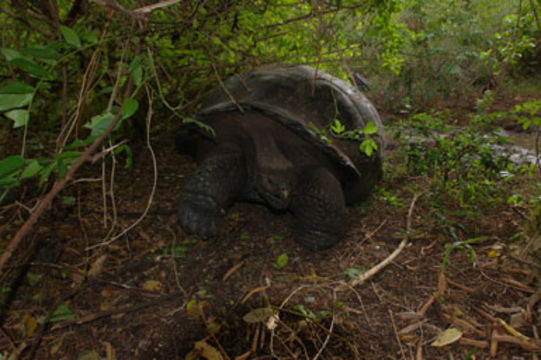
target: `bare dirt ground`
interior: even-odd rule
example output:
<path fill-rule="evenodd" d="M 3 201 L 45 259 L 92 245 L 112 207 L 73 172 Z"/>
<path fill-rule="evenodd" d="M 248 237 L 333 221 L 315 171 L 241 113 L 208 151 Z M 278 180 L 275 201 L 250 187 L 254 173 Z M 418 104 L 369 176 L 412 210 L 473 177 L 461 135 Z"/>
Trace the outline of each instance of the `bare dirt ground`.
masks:
<path fill-rule="evenodd" d="M 541 290 L 533 275 L 540 264 L 527 265 L 513 254 L 514 241 L 526 220 L 509 206 L 487 209 L 479 219 L 453 219 L 463 225 L 456 228 L 459 239 L 481 238 L 474 245 L 475 260 L 467 248 L 451 250 L 443 277 L 440 273 L 447 245 L 453 242 L 448 229 L 435 222 L 430 213 L 432 197 L 422 179 L 388 177 L 382 185 L 394 200 L 377 192 L 367 203 L 347 209 L 349 230 L 344 241 L 331 250 L 314 253 L 301 248 L 291 236 L 292 217 L 288 214 L 276 214 L 261 205 L 241 203 L 231 208 L 218 237 L 204 242 L 184 233 L 176 223 L 176 201 L 183 182 L 195 166 L 190 159 L 176 154 L 169 135 L 154 138 L 158 175 L 153 201 L 147 216 L 128 233 L 115 239 L 107 234 L 114 225 L 113 235 L 134 223 L 143 212 L 153 188 L 153 164 L 148 152 L 141 148 L 130 171 L 119 162 L 114 183 L 115 213 L 109 198 L 105 225 L 101 182 L 80 183 L 68 187 L 12 259 L 9 270 L 2 280 L 2 301 L 0 350 L 3 355 L 20 353 L 22 358 L 53 359 L 442 359 L 536 359 L 540 356 Z M 409 224 L 408 244 L 395 260 L 365 282 L 351 287 L 352 276 L 373 267 L 391 254 L 407 234 Z M 23 211 L 2 211 L 0 238 L 5 243 L 22 223 Z M 439 334 L 450 327 L 463 333 L 461 339 L 443 347 L 431 346 Z M 100 172 L 99 167 L 85 169 L 90 176 Z M 390 153 L 388 173 L 394 164 Z"/>

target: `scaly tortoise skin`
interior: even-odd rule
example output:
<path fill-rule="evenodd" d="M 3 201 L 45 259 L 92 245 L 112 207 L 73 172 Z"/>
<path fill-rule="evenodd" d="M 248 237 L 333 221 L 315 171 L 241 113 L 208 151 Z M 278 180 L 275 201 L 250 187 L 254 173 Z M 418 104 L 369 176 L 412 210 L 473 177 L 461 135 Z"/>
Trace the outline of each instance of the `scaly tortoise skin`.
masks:
<path fill-rule="evenodd" d="M 382 174 L 383 127 L 379 115 L 369 100 L 353 86 L 322 71 L 306 66 L 273 65 L 230 78 L 206 97 L 196 119 L 214 129 L 214 135 L 195 126 L 183 126 L 176 136 L 177 150 L 194 156 L 199 165 L 182 190 L 178 212 L 179 223 L 185 230 L 206 238 L 216 235 L 226 211 L 238 200 L 264 203 L 277 211 L 290 211 L 296 218 L 294 237 L 300 243 L 313 251 L 331 247 L 343 237 L 345 204 L 355 203 L 368 195 Z M 336 118 L 348 130 L 363 129 L 369 121 L 379 129 L 374 138 L 379 148 L 368 157 L 360 151 L 358 142 L 330 137 L 326 139 L 321 136 L 321 129 L 327 129 Z"/>

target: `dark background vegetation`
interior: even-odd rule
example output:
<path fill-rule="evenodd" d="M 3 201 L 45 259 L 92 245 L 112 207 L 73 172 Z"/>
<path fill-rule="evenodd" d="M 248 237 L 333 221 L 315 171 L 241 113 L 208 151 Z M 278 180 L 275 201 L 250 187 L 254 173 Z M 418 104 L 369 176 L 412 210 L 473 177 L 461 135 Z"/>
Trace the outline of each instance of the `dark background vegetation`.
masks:
<path fill-rule="evenodd" d="M 165 230 L 158 217 L 174 216 L 175 188 L 193 168 L 191 160 L 173 155 L 173 131 L 194 115 L 202 98 L 227 77 L 270 63 L 308 64 L 350 81 L 354 71 L 369 79 L 364 91 L 374 101 L 387 127 L 389 144 L 384 181 L 369 204 L 362 204 L 350 213 L 350 222 L 365 221 L 379 230 L 377 219 L 387 223 L 384 237 L 424 239 L 417 250 L 436 247 L 424 266 L 471 280 L 463 271 L 449 266 L 454 253 L 463 258 L 466 269 L 480 269 L 484 253 L 495 273 L 505 273 L 507 254 L 523 267 L 521 284 L 534 292 L 504 296 L 489 299 L 507 309 L 522 306 L 529 315 L 522 331 L 532 338 L 539 338 L 539 281 L 541 242 L 541 189 L 537 164 L 515 164 L 494 149 L 514 142 L 539 157 L 539 131 L 541 124 L 541 2 L 537 0 L 369 0 L 365 1 L 231 0 L 164 1 L 64 0 L 22 1 L 7 0 L 0 3 L 0 245 L 1 355 L 46 358 L 133 358 L 136 348 L 101 339 L 102 343 L 69 347 L 64 341 L 77 317 L 84 324 L 93 321 L 76 311 L 76 297 L 94 293 L 98 275 L 106 271 L 110 284 L 121 282 L 124 267 L 150 254 L 169 257 L 176 266 L 194 269 L 174 278 L 184 302 L 180 308 L 183 325 L 176 329 L 181 344 L 158 350 L 149 348 L 167 340 L 148 337 L 148 352 L 159 358 L 183 358 L 199 339 L 199 355 L 212 360 L 244 353 L 250 356 L 349 358 L 407 358 L 387 320 L 373 321 L 385 331 L 386 340 L 363 333 L 359 325 L 335 321 L 338 316 L 356 314 L 345 298 L 339 315 L 336 295 L 319 300 L 317 313 L 298 303 L 283 318 L 286 329 L 275 332 L 283 346 L 273 354 L 262 334 L 261 349 L 251 339 L 268 330 L 243 327 L 211 306 L 206 294 L 214 285 L 227 308 L 228 291 L 212 281 L 211 271 L 225 272 L 210 244 L 190 239 L 178 227 L 172 230 L 182 241 L 171 244 L 168 235 L 150 248 L 110 245 L 137 236 L 146 239 Z M 354 280 L 364 269 L 334 252 L 330 259 L 302 253 L 292 245 L 280 250 L 283 235 L 274 233 L 274 217 L 263 210 L 240 207 L 223 239 L 264 239 L 255 252 L 262 258 L 270 246 L 264 267 L 245 267 L 244 283 L 288 265 L 302 282 L 315 273 L 328 274 L 316 281 L 318 288 L 336 288 L 336 273 Z M 494 333 L 485 329 L 480 341 L 431 356 L 470 357 L 478 350 L 485 356 L 533 356 L 540 344 L 528 348 L 523 341 L 501 341 L 510 347 L 494 351 Z M 285 285 L 269 292 L 265 305 L 283 308 L 298 285 L 283 280 Z M 433 316 L 441 330 L 454 323 L 445 314 L 461 317 L 442 300 Z M 419 357 L 429 338 L 401 338 L 401 342 Z M 155 319 L 145 317 L 130 329 L 131 338 L 141 339 L 140 326 L 152 333 Z M 245 215 L 261 227 L 259 236 L 234 228 Z M 353 237 L 364 236 L 369 245 L 374 240 L 365 228 L 350 235 L 343 252 L 357 249 Z M 82 232 L 81 241 L 65 242 L 62 228 L 72 226 Z M 430 282 L 433 294 L 439 286 L 427 272 L 408 278 L 415 284 Z M 140 283 L 145 292 L 163 292 L 164 279 Z M 484 274 L 466 288 L 487 289 L 491 283 Z M 382 260 L 366 246 L 367 265 Z M 170 300 L 166 294 L 154 301 L 138 301 L 148 307 Z M 100 308 L 99 319 L 119 315 L 109 308 Z M 223 250 L 242 265 L 248 255 L 232 255 L 226 245 Z M 407 207 L 423 209 L 416 223 Z M 64 283 L 44 281 L 48 270 Z M 368 336 L 375 345 L 370 348 L 356 345 Z M 497 321 L 494 313 L 484 317 L 493 330 Z M 84 327 L 74 338 L 80 339 L 95 331 Z M 410 306 L 413 292 L 397 295 Z M 235 347 L 236 335 L 251 340 Z M 155 268 L 145 263 L 139 272 L 147 274 Z M 89 301 L 86 315 L 100 303 Z M 420 229 L 411 236 L 410 221 Z M 172 313 L 156 311 L 161 320 Z M 408 220 L 408 226 L 399 225 L 397 218 Z M 392 280 L 381 279 L 382 285 L 394 284 Z M 378 292 L 373 304 L 383 303 Z M 502 136 L 502 128 L 514 134 Z"/>

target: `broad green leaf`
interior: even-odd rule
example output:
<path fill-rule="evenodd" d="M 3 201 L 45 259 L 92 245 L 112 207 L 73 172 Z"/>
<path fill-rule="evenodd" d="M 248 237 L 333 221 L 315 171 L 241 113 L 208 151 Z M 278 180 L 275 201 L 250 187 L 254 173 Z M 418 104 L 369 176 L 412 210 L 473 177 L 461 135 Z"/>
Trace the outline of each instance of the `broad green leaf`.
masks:
<path fill-rule="evenodd" d="M 284 253 L 279 256 L 278 257 L 276 261 L 273 265 L 274 268 L 279 269 L 285 267 L 288 263 L 288 255 L 285 253 Z"/>
<path fill-rule="evenodd" d="M 361 152 L 362 152 L 368 156 L 371 156 L 377 148 L 377 145 L 374 140 L 370 139 L 365 139 L 360 145 L 359 147 Z"/>
<path fill-rule="evenodd" d="M 61 58 L 61 55 L 54 49 L 50 47 L 31 47 L 29 48 L 21 49 L 21 52 L 25 55 L 29 55 L 41 60 L 57 60 Z"/>
<path fill-rule="evenodd" d="M 25 165 L 25 161 L 24 160 L 21 156 L 17 155 L 12 155 L 14 156 L 9 156 L 1 160 L 0 161 L 0 177 L 4 177 L 11 174 L 20 169 Z"/>
<path fill-rule="evenodd" d="M 63 158 L 59 158 L 57 159 L 56 160 L 56 169 L 59 177 L 63 179 L 66 174 L 67 170 L 67 165 Z"/>
<path fill-rule="evenodd" d="M 132 73 L 134 83 L 137 87 L 141 85 L 143 77 L 143 70 L 142 66 L 139 66 L 135 68 Z"/>
<path fill-rule="evenodd" d="M 19 183 L 15 178 L 11 177 L 0 177 L 0 188 L 10 188 L 15 187 L 19 185 Z M 2 198 L 1 194 L 0 197 L 0 203 L 2 199 Z"/>
<path fill-rule="evenodd" d="M 363 130 L 363 132 L 365 135 L 369 135 L 377 133 L 378 129 L 376 125 L 372 122 L 368 122 Z"/>
<path fill-rule="evenodd" d="M 0 94 L 33 94 L 36 90 L 31 86 L 23 82 L 11 82 L 6 84 L 0 88 Z"/>
<path fill-rule="evenodd" d="M 15 58 L 8 62 L 21 70 L 39 78 L 48 77 L 49 73 L 45 68 L 31 60 L 24 58 Z"/>
<path fill-rule="evenodd" d="M 29 112 L 26 110 L 20 109 L 16 109 L 18 110 L 13 110 L 5 113 L 5 116 L 14 121 L 13 129 L 14 128 L 18 128 L 27 125 L 29 120 Z"/>
<path fill-rule="evenodd" d="M 98 36 L 95 34 L 91 32 L 86 32 L 82 34 L 81 33 L 81 38 L 87 42 L 88 43 L 93 44 L 97 44 L 99 40 Z"/>
<path fill-rule="evenodd" d="M 131 98 L 128 98 L 124 103 L 122 109 L 122 120 L 124 120 L 130 117 L 137 111 L 138 107 L 138 103 L 135 99 Z"/>
<path fill-rule="evenodd" d="M 6 59 L 6 61 L 10 61 L 14 59 L 22 57 L 22 56 L 18 51 L 11 49 L 5 48 L 1 48 L 0 50 Z"/>
<path fill-rule="evenodd" d="M 70 161 L 70 162 L 79 157 L 84 153 L 80 151 L 66 151 L 64 152 L 58 153 L 53 155 L 54 158 L 57 159 L 66 159 Z"/>
<path fill-rule="evenodd" d="M 21 179 L 28 178 L 33 176 L 37 174 L 43 167 L 44 166 L 41 166 L 37 160 L 32 160 L 26 167 L 24 170 L 21 175 Z"/>
<path fill-rule="evenodd" d="M 92 117 L 90 122 L 84 125 L 85 128 L 91 129 L 91 136 L 98 136 L 102 134 L 108 127 L 114 119 L 114 115 L 110 113 L 99 115 Z"/>
<path fill-rule="evenodd" d="M 66 26 L 62 25 L 60 25 L 60 30 L 67 44 L 71 45 L 76 48 L 80 48 L 81 44 L 80 39 L 76 32 L 70 28 Z"/>
<path fill-rule="evenodd" d="M 76 318 L 77 316 L 70 308 L 65 305 L 61 304 L 53 311 L 49 319 L 49 322 L 58 322 L 66 320 L 70 320 Z"/>
<path fill-rule="evenodd" d="M 51 174 L 55 168 L 56 167 L 56 163 L 54 162 L 52 162 L 49 164 L 40 171 L 40 179 L 39 186 L 42 186 L 49 178 Z"/>
<path fill-rule="evenodd" d="M 16 108 L 24 107 L 30 103 L 33 97 L 33 94 L 25 93 L 27 94 L 0 94 L 0 111 L 4 111 Z"/>

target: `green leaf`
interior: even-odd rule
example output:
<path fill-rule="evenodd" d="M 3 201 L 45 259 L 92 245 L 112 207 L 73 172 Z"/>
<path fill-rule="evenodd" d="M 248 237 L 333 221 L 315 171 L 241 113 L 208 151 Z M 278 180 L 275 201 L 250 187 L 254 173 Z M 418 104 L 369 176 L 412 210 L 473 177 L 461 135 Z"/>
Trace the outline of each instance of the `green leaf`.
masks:
<path fill-rule="evenodd" d="M 22 57 L 22 56 L 18 51 L 11 49 L 5 48 L 1 48 L 0 50 L 6 59 L 6 61 L 10 61 L 14 59 Z"/>
<path fill-rule="evenodd" d="M 364 139 L 362 143 L 361 143 L 359 147 L 361 152 L 362 152 L 368 156 L 371 156 L 377 148 L 377 145 L 373 139 Z"/>
<path fill-rule="evenodd" d="M 31 47 L 29 48 L 21 49 L 22 54 L 27 55 L 29 55 L 41 60 L 57 60 L 61 58 L 61 55 L 54 49 L 50 47 Z"/>
<path fill-rule="evenodd" d="M 23 82 L 10 82 L 0 88 L 0 94 L 33 94 L 36 90 L 31 86 Z"/>
<path fill-rule="evenodd" d="M 368 122 L 363 130 L 363 132 L 365 135 L 369 135 L 377 133 L 378 129 L 376 125 L 372 122 Z"/>
<path fill-rule="evenodd" d="M 171 249 L 171 255 L 176 258 L 179 258 L 186 257 L 188 250 L 186 247 L 180 246 L 178 246 Z"/>
<path fill-rule="evenodd" d="M 132 167 L 133 163 L 133 156 L 131 148 L 126 144 L 124 144 L 114 149 L 114 154 L 117 155 L 123 152 L 125 153 L 126 157 L 126 161 L 125 168 L 128 169 Z"/>
<path fill-rule="evenodd" d="M 23 107 L 29 104 L 33 98 L 33 94 L 27 94 L 0 94 L 0 111 L 4 111 L 9 110 L 15 108 Z"/>
<path fill-rule="evenodd" d="M 142 66 L 137 66 L 132 72 L 134 83 L 137 87 L 141 85 L 143 77 L 143 70 Z"/>
<path fill-rule="evenodd" d="M 274 268 L 279 269 L 285 267 L 288 263 L 288 255 L 285 253 L 284 253 L 279 256 L 278 257 L 276 261 L 273 265 Z"/>
<path fill-rule="evenodd" d="M 135 99 L 131 98 L 128 98 L 124 103 L 122 107 L 122 118 L 120 119 L 124 120 L 130 117 L 137 111 L 138 107 L 138 103 Z M 114 129 L 117 130 L 118 126 Z"/>
<path fill-rule="evenodd" d="M 357 278 L 366 272 L 366 269 L 352 267 L 345 270 L 344 273 L 351 279 L 355 279 Z"/>
<path fill-rule="evenodd" d="M 331 127 L 331 131 L 332 131 L 337 134 L 340 134 L 344 132 L 346 128 L 345 127 L 338 119 L 335 119 L 332 124 Z"/>
<path fill-rule="evenodd" d="M 76 32 L 70 28 L 66 26 L 62 25 L 60 25 L 60 31 L 62 34 L 66 42 L 67 43 L 72 46 L 76 48 L 80 48 L 81 44 L 80 39 Z"/>
<path fill-rule="evenodd" d="M 64 152 L 58 153 L 53 155 L 53 158 L 58 159 L 66 159 L 70 162 L 79 157 L 84 153 L 80 151 L 66 151 Z"/>
<path fill-rule="evenodd" d="M 56 163 L 54 162 L 52 162 L 49 164 L 40 171 L 40 179 L 39 186 L 41 187 L 49 178 L 52 172 L 55 168 L 56 167 Z"/>
<path fill-rule="evenodd" d="M 65 305 L 61 304 L 53 311 L 49 319 L 48 318 L 49 322 L 59 322 L 61 321 L 75 319 L 77 316 L 70 308 Z"/>
<path fill-rule="evenodd" d="M 5 116 L 14 121 L 13 129 L 14 128 L 18 128 L 27 125 L 29 120 L 29 112 L 26 110 L 19 109 L 17 110 L 13 110 L 5 113 Z"/>
<path fill-rule="evenodd" d="M 9 63 L 15 66 L 21 70 L 39 78 L 43 78 L 48 77 L 49 73 L 45 68 L 31 60 L 24 58 L 16 58 L 9 61 Z"/>
<path fill-rule="evenodd" d="M 64 178 L 67 172 L 67 165 L 63 158 L 59 158 L 57 159 L 56 160 L 56 169 L 60 178 Z"/>
<path fill-rule="evenodd" d="M 21 175 L 21 179 L 28 178 L 33 176 L 37 174 L 43 167 L 44 166 L 41 166 L 37 160 L 31 160 L 28 164 L 24 170 Z"/>
<path fill-rule="evenodd" d="M 25 161 L 24 160 L 21 156 L 17 155 L 12 155 L 14 156 L 9 156 L 1 160 L 0 161 L 0 177 L 4 177 L 11 174 L 20 169 L 25 165 Z"/>
<path fill-rule="evenodd" d="M 11 177 L 0 177 L 0 188 L 10 188 L 15 187 L 19 185 L 19 183 L 15 178 Z M 2 199 L 2 195 L 0 195 L 0 202 Z"/>
<path fill-rule="evenodd" d="M 99 115 L 92 117 L 90 122 L 87 123 L 83 126 L 86 128 L 91 129 L 91 136 L 98 136 L 102 134 L 108 127 L 114 119 L 114 115 L 110 113 Z"/>

